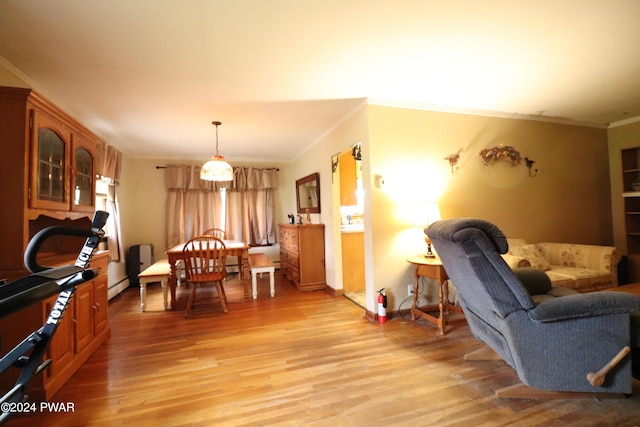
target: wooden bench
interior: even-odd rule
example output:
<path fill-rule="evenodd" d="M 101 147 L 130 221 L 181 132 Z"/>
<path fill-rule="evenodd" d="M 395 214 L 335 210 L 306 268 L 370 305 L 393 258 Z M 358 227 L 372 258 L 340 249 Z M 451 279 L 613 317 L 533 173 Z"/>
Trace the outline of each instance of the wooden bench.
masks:
<path fill-rule="evenodd" d="M 249 253 L 248 258 L 249 266 L 252 278 L 252 293 L 253 299 L 257 299 L 257 274 L 267 272 L 270 274 L 270 293 L 271 297 L 275 296 L 274 282 L 275 264 L 263 253 Z"/>
<path fill-rule="evenodd" d="M 167 259 L 163 259 L 157 261 L 140 273 L 138 275 L 140 286 L 141 309 L 144 312 L 146 308 L 146 294 L 147 290 L 146 287 L 147 283 L 161 282 L 161 284 L 163 295 L 164 309 L 168 310 L 168 282 L 170 271 L 170 266 Z"/>

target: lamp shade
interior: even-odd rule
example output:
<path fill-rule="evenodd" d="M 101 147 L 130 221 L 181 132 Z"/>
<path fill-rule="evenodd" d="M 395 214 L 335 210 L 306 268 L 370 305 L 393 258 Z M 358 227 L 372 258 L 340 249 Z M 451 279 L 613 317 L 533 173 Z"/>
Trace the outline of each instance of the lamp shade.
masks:
<path fill-rule="evenodd" d="M 441 218 L 438 204 L 430 202 L 421 202 L 417 207 L 415 212 L 414 221 L 414 227 L 426 227 L 435 222 L 440 220 Z"/>
<path fill-rule="evenodd" d="M 435 222 L 441 220 L 441 217 L 438 204 L 436 203 L 428 203 L 426 212 L 427 214 L 427 225 L 430 225 Z"/>
<path fill-rule="evenodd" d="M 204 164 L 201 169 L 200 176 L 201 180 L 214 181 L 233 181 L 233 169 L 226 161 L 225 163 L 223 156 L 220 156 L 218 152 L 218 127 L 222 123 L 218 121 L 211 122 L 215 126 L 216 132 L 216 155 L 212 157 L 212 159 Z"/>
<path fill-rule="evenodd" d="M 223 156 L 216 155 L 209 161 L 204 164 L 201 169 L 200 173 L 200 177 L 202 180 L 213 181 L 233 181 L 233 170 L 231 166 L 224 160 Z"/>

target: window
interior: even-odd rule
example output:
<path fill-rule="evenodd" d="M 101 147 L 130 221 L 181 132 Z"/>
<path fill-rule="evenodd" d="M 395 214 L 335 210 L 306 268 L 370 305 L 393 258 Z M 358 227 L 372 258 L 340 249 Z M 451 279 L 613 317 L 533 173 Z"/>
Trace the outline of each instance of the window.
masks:
<path fill-rule="evenodd" d="M 96 182 L 96 197 L 95 202 L 96 210 L 107 211 L 108 192 L 109 178 L 99 178 Z M 103 229 L 105 233 L 97 250 L 108 250 L 108 241 L 107 237 L 109 232 L 108 227 L 108 220 Z"/>

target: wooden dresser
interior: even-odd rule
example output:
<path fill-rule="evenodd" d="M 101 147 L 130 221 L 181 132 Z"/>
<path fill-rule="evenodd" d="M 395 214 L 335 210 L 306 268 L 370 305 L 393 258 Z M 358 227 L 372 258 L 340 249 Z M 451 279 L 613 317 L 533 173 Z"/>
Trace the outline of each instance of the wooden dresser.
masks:
<path fill-rule="evenodd" d="M 0 278 L 11 281 L 29 274 L 23 263 L 23 253 L 33 234 L 48 226 L 61 226 L 89 229 L 95 208 L 96 161 L 98 138 L 84 127 L 51 103 L 29 89 L 0 87 L 0 150 L 2 157 L 0 196 L 4 206 L 0 218 L 0 235 L 2 239 L 2 255 L 0 259 Z M 109 336 L 107 275 L 108 253 L 94 255 L 91 266 L 100 270 L 99 277 L 78 287 L 71 303 L 51 343 L 47 356 L 52 362 L 41 375 L 36 375 L 29 386 L 28 393 L 32 401 L 50 398 Z M 41 327 L 55 296 L 4 318 L 0 318 L 1 352 L 5 353 L 29 334 Z M 43 242 L 38 258 L 40 265 L 51 266 L 73 264 L 84 242 L 84 238 L 57 236 Z M 18 370 L 9 370 L 0 377 L 0 384 L 4 390 L 17 379 Z"/>
<path fill-rule="evenodd" d="M 282 273 L 297 286 L 300 291 L 318 290 L 326 288 L 324 224 L 307 224 L 301 225 L 293 224 L 279 224 L 280 253 Z"/>

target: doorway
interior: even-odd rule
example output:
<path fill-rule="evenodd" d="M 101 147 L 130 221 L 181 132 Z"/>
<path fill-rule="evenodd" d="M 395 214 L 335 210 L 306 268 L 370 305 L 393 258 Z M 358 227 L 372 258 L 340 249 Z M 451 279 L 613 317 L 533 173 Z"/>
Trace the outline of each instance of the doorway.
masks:
<path fill-rule="evenodd" d="M 361 143 L 357 143 L 339 155 L 340 197 L 340 204 L 342 260 L 342 270 L 343 286 L 346 297 L 366 310 L 365 276 L 364 269 L 364 207 L 362 182 Z"/>

